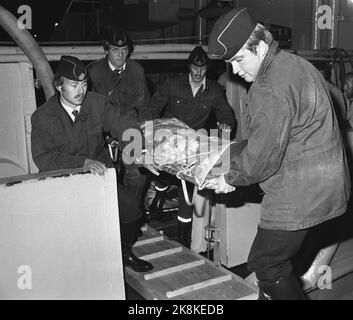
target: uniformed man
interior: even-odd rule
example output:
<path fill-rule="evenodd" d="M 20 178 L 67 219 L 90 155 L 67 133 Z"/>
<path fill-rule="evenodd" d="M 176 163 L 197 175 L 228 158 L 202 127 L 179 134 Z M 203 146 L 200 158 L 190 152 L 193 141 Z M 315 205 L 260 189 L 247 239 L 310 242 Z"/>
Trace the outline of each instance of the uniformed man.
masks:
<path fill-rule="evenodd" d="M 122 143 L 121 138 L 124 130 L 130 128 L 139 128 L 135 120 L 120 114 L 119 109 L 115 106 L 103 95 L 87 91 L 87 72 L 82 62 L 74 56 L 62 56 L 58 64 L 54 78 L 54 83 L 57 93 L 35 111 L 32 116 L 32 128 L 31 139 L 33 160 L 41 172 L 52 170 L 72 168 L 82 168 L 95 174 L 104 174 L 106 168 L 112 167 L 112 160 L 107 149 L 104 147 L 105 143 L 103 132 L 108 132 Z M 118 184 L 119 198 L 119 207 L 121 238 L 124 265 L 129 267 L 138 272 L 145 272 L 150 270 L 154 267 L 148 262 L 137 258 L 132 251 L 132 247 L 135 241 L 136 224 L 139 217 L 139 210 L 136 200 L 128 186 Z"/>
<path fill-rule="evenodd" d="M 211 32 L 208 45 L 210 53 L 223 59 L 231 64 L 233 72 L 251 84 L 247 98 L 250 117 L 248 143 L 239 155 L 231 155 L 231 166 L 228 173 L 210 181 L 207 187 L 226 193 L 233 191 L 236 186 L 248 185 L 259 183 L 264 195 L 262 202 L 260 223 L 249 254 L 247 267 L 257 275 L 260 292 L 259 299 L 289 300 L 306 299 L 301 286 L 294 272 L 292 262 L 309 235 L 322 224 L 345 213 L 350 195 L 350 178 L 340 131 L 329 91 L 325 81 L 318 70 L 309 62 L 298 56 L 281 50 L 269 31 L 262 25 L 254 22 L 246 8 L 231 10 L 218 19 Z"/>
<path fill-rule="evenodd" d="M 235 125 L 235 117 L 232 109 L 228 103 L 223 89 L 215 82 L 207 78 L 206 73 L 211 61 L 201 46 L 196 46 L 189 56 L 187 61 L 189 72 L 190 73 L 167 79 L 156 91 L 151 99 L 151 110 L 153 118 L 177 118 L 195 130 L 205 128 L 210 116 L 214 114 L 220 130 L 224 130 L 230 134 Z M 178 223 L 178 241 L 190 248 L 192 218 L 193 214 L 193 206 L 188 205 L 185 200 L 181 186 L 180 185 L 178 200 L 179 200 Z M 162 197 L 162 193 L 164 189 L 165 182 L 160 180 L 157 184 L 157 196 Z M 187 187 L 190 199 L 192 196 L 193 184 L 187 182 Z"/>
<path fill-rule="evenodd" d="M 133 48 L 131 40 L 125 31 L 112 28 L 107 28 L 104 36 L 103 45 L 106 54 L 104 58 L 94 61 L 87 66 L 87 70 L 89 74 L 91 90 L 103 94 L 115 105 L 119 108 L 122 115 L 127 115 L 139 122 L 150 120 L 151 116 L 148 105 L 150 96 L 143 68 L 139 63 L 129 58 Z M 131 191 L 131 195 L 139 205 L 142 217 L 143 215 L 143 199 L 147 177 L 146 173 L 136 167 L 122 164 L 120 159 L 116 159 L 116 168 L 119 168 L 119 179 L 124 185 L 128 186 Z M 139 227 L 137 232 L 141 233 Z"/>
<path fill-rule="evenodd" d="M 107 28 L 103 41 L 103 46 L 105 53 L 105 57 L 96 61 L 91 62 L 87 67 L 90 79 L 90 90 L 103 94 L 120 107 L 122 114 L 128 114 L 137 121 L 145 121 L 151 119 L 148 103 L 150 96 L 143 68 L 138 62 L 129 58 L 133 48 L 132 43 L 127 33 L 122 30 L 116 30 L 112 28 Z"/>

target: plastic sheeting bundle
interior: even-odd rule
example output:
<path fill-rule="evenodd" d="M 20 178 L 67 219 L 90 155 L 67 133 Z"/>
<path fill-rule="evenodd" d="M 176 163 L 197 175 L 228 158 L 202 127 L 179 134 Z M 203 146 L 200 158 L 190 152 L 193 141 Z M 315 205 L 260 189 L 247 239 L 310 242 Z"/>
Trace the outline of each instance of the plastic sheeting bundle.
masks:
<path fill-rule="evenodd" d="M 211 135 L 208 136 L 207 131 L 203 129 L 196 131 L 187 126 L 185 123 L 175 118 L 168 118 L 149 121 L 141 125 L 144 135 L 146 148 L 149 152 L 150 157 L 145 160 L 156 169 L 164 171 L 176 176 L 180 179 L 186 180 L 192 182 L 201 190 L 207 181 L 212 178 L 227 173 L 229 170 L 231 155 L 240 153 L 246 142 L 236 140 L 232 141 L 223 137 L 218 137 L 219 130 L 211 130 Z"/>

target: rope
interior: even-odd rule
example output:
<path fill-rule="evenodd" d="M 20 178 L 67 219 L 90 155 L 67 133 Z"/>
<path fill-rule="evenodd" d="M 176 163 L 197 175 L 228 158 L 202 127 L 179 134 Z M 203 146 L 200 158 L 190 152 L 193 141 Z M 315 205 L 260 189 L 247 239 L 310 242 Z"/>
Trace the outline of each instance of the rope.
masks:
<path fill-rule="evenodd" d="M 341 89 L 343 89 L 344 82 L 344 78 L 346 74 L 345 65 L 343 59 L 345 56 L 348 60 L 353 70 L 353 62 L 351 58 L 351 57 L 346 50 L 339 48 L 331 48 L 330 47 L 329 52 L 331 55 L 331 69 L 333 70 L 335 79 L 335 85 L 339 87 Z M 337 66 L 338 64 L 338 68 L 337 70 Z"/>
<path fill-rule="evenodd" d="M 184 179 L 180 177 L 180 174 L 184 174 L 188 176 L 190 176 L 190 175 L 192 168 L 192 166 L 197 162 L 195 162 L 189 165 L 182 165 L 182 169 L 176 173 L 176 177 L 181 180 L 182 188 L 184 196 L 185 201 L 188 206 L 190 206 L 194 205 L 194 196 L 197 191 L 196 184 L 194 187 L 193 192 L 192 201 L 190 201 L 187 188 L 186 183 Z"/>
<path fill-rule="evenodd" d="M 192 201 L 190 201 L 188 194 L 186 183 L 184 179 L 180 179 L 181 181 L 184 197 L 185 201 L 188 206 L 190 206 L 194 205 L 194 197 L 197 191 L 197 187 L 195 186 L 194 186 L 192 198 Z"/>

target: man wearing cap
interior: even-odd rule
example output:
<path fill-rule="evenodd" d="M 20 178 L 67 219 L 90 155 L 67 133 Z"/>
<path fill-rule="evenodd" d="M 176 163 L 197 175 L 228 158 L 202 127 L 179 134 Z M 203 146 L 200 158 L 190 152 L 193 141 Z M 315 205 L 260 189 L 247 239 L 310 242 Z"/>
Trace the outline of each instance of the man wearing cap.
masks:
<path fill-rule="evenodd" d="M 126 32 L 109 27 L 105 32 L 103 46 L 105 53 L 105 57 L 89 64 L 87 67 L 90 79 L 91 90 L 105 95 L 115 105 L 120 108 L 121 114 L 129 116 L 137 121 L 143 121 L 150 120 L 151 116 L 148 105 L 150 96 L 143 68 L 139 63 L 128 58 L 132 50 L 132 43 Z M 119 179 L 130 188 L 131 192 L 130 198 L 133 198 L 135 202 L 139 203 L 142 211 L 142 202 L 147 176 L 141 172 L 139 168 L 125 165 L 118 159 L 116 165 L 124 170 L 119 170 Z"/>
<path fill-rule="evenodd" d="M 143 121 L 150 120 L 151 117 L 148 106 L 150 96 L 143 68 L 139 63 L 128 58 L 132 50 L 132 43 L 126 32 L 121 30 L 116 30 L 112 28 L 107 28 L 104 39 L 103 46 L 106 56 L 103 58 L 92 62 L 86 67 L 91 81 L 91 90 L 103 94 L 120 107 L 122 114 L 128 114 L 138 121 Z"/>
<path fill-rule="evenodd" d="M 327 85 L 321 74 L 312 64 L 297 56 L 281 50 L 269 31 L 260 24 L 254 23 L 246 8 L 231 10 L 217 20 L 211 32 L 208 45 L 210 54 L 221 57 L 232 65 L 233 72 L 252 84 L 248 92 L 248 105 L 250 120 L 248 131 L 248 143 L 239 155 L 231 155 L 231 166 L 228 173 L 209 182 L 208 187 L 224 193 L 231 192 L 237 186 L 259 183 L 264 193 L 262 204 L 260 223 L 248 257 L 248 269 L 256 273 L 260 290 L 259 299 L 305 299 L 301 286 L 293 271 L 292 258 L 298 253 L 301 246 L 307 246 L 304 240 L 319 224 L 345 214 L 350 193 L 350 179 L 340 132 Z"/>
<path fill-rule="evenodd" d="M 53 83 L 57 93 L 35 111 L 31 117 L 32 125 L 31 142 L 33 159 L 40 171 L 45 171 L 72 168 L 82 168 L 95 174 L 103 175 L 106 169 L 112 166 L 112 160 L 106 148 L 103 132 L 109 132 L 123 144 L 122 135 L 124 130 L 130 128 L 139 128 L 136 122 L 128 117 L 120 114 L 119 109 L 110 102 L 103 95 L 87 91 L 87 72 L 82 62 L 74 56 L 62 56 L 56 70 Z M 134 199 L 128 196 L 131 192 L 126 186 L 118 184 L 120 225 L 123 257 L 124 265 L 129 267 L 138 272 L 145 272 L 150 270 L 154 267 L 148 262 L 137 258 L 132 251 L 132 247 L 135 241 L 136 224 L 139 217 L 139 210 Z"/>
<path fill-rule="evenodd" d="M 189 74 L 167 79 L 156 91 L 151 99 L 151 110 L 153 118 L 176 118 L 182 121 L 193 129 L 197 130 L 205 127 L 213 111 L 218 124 L 218 128 L 230 132 L 235 127 L 235 117 L 232 109 L 226 99 L 225 94 L 221 87 L 215 82 L 206 77 L 207 70 L 210 63 L 209 58 L 204 50 L 201 46 L 196 46 L 190 54 L 188 58 L 188 64 Z M 193 210 L 193 206 L 189 206 L 185 201 L 181 187 L 179 188 L 178 235 L 178 241 L 188 247 L 190 247 L 191 229 Z M 191 198 L 193 186 L 191 183 L 187 183 L 188 187 L 188 191 Z M 163 190 L 162 181 L 156 187 Z"/>

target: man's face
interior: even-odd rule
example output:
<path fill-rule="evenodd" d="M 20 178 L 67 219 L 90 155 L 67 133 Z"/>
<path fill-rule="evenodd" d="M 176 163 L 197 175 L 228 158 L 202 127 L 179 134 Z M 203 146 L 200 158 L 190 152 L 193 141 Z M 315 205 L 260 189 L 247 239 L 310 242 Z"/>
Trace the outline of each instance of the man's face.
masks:
<path fill-rule="evenodd" d="M 248 49 L 242 48 L 229 62 L 232 64 L 233 74 L 237 74 L 241 77 L 247 82 L 251 82 L 255 81 L 262 63 L 263 59 L 258 53 L 254 53 Z"/>
<path fill-rule="evenodd" d="M 86 95 L 87 91 L 87 80 L 80 81 L 76 81 L 65 78 L 63 78 L 63 83 L 57 88 L 61 95 L 61 98 L 70 106 L 74 108 L 79 105 L 81 105 Z"/>
<path fill-rule="evenodd" d="M 193 82 L 197 83 L 202 82 L 206 74 L 207 68 L 207 66 L 204 66 L 200 67 L 193 64 L 192 63 L 189 67 L 190 74 Z"/>
<path fill-rule="evenodd" d="M 122 68 L 124 64 L 125 63 L 129 53 L 129 49 L 128 46 L 124 47 L 118 47 L 110 45 L 108 50 L 107 51 L 109 61 L 118 69 Z"/>
<path fill-rule="evenodd" d="M 345 80 L 343 91 L 344 89 L 344 94 L 348 100 L 353 100 L 353 78 L 350 78 Z"/>

